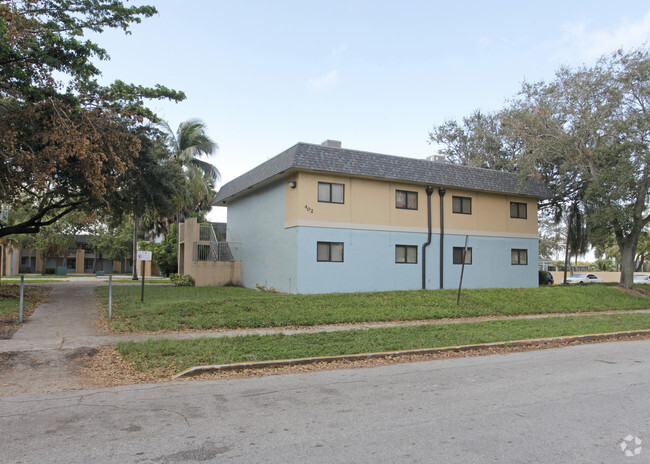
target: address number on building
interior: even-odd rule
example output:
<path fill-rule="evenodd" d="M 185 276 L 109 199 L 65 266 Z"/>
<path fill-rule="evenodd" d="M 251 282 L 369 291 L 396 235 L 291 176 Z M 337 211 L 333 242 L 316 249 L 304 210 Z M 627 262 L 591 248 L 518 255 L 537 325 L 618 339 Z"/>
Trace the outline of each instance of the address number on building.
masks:
<path fill-rule="evenodd" d="M 137 260 L 142 261 L 151 261 L 152 259 L 152 252 L 150 251 L 137 251 Z"/>

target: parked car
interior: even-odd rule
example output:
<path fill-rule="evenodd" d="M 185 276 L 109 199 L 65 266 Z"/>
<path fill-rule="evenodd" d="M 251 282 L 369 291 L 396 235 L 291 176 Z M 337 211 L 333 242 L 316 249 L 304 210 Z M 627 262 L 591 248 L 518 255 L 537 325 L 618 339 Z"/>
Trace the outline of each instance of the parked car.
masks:
<path fill-rule="evenodd" d="M 578 273 L 566 278 L 566 282 L 570 284 L 581 283 L 601 283 L 604 281 L 595 274 L 585 273 Z"/>
<path fill-rule="evenodd" d="M 634 277 L 633 282 L 636 284 L 650 284 L 650 275 L 634 275 Z"/>

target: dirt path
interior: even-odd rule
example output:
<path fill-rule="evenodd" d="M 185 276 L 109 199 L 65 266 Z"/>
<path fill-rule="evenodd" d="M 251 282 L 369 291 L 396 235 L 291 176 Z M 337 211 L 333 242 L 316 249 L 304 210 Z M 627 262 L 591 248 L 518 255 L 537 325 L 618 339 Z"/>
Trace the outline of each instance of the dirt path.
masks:
<path fill-rule="evenodd" d="M 47 351 L 33 351 L 0 353 L 0 396 L 13 396 L 27 394 L 34 394 L 49 393 L 90 388 L 95 386 L 79 373 L 79 368 L 85 360 L 97 352 L 97 348 L 82 348 L 84 349 Z"/>

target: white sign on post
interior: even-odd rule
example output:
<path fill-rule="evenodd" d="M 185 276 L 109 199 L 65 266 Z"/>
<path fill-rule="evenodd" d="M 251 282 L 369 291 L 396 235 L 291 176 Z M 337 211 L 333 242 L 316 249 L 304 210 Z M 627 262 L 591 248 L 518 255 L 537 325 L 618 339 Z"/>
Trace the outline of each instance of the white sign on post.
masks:
<path fill-rule="evenodd" d="M 152 251 L 148 251 L 138 250 L 137 253 L 137 260 L 142 261 L 151 261 L 152 259 Z"/>

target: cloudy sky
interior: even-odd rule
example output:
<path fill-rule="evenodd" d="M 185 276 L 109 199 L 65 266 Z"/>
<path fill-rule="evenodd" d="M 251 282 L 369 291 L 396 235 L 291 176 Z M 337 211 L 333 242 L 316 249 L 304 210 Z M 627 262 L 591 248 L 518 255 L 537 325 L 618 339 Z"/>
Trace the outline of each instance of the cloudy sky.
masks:
<path fill-rule="evenodd" d="M 320 143 L 327 139 L 339 140 L 348 148 L 419 158 L 434 154 L 437 148 L 427 143 L 429 129 L 450 119 L 459 119 L 475 110 L 492 111 L 502 107 L 506 99 L 515 95 L 524 81 L 550 80 L 558 67 L 591 64 L 598 58 L 619 48 L 632 49 L 650 42 L 650 4 L 645 0 L 572 0 L 536 2 L 511 1 L 329 0 L 154 0 L 137 2 L 155 4 L 160 14 L 133 27 L 132 36 L 111 30 L 95 39 L 110 53 L 112 61 L 100 64 L 105 82 L 119 79 L 145 85 L 161 84 L 186 92 L 187 100 L 178 104 L 155 102 L 151 105 L 173 127 L 190 118 L 201 118 L 221 148 L 212 161 L 222 171 L 222 185 L 298 142 Z M 225 220 L 224 208 L 215 208 L 211 219 Z"/>

